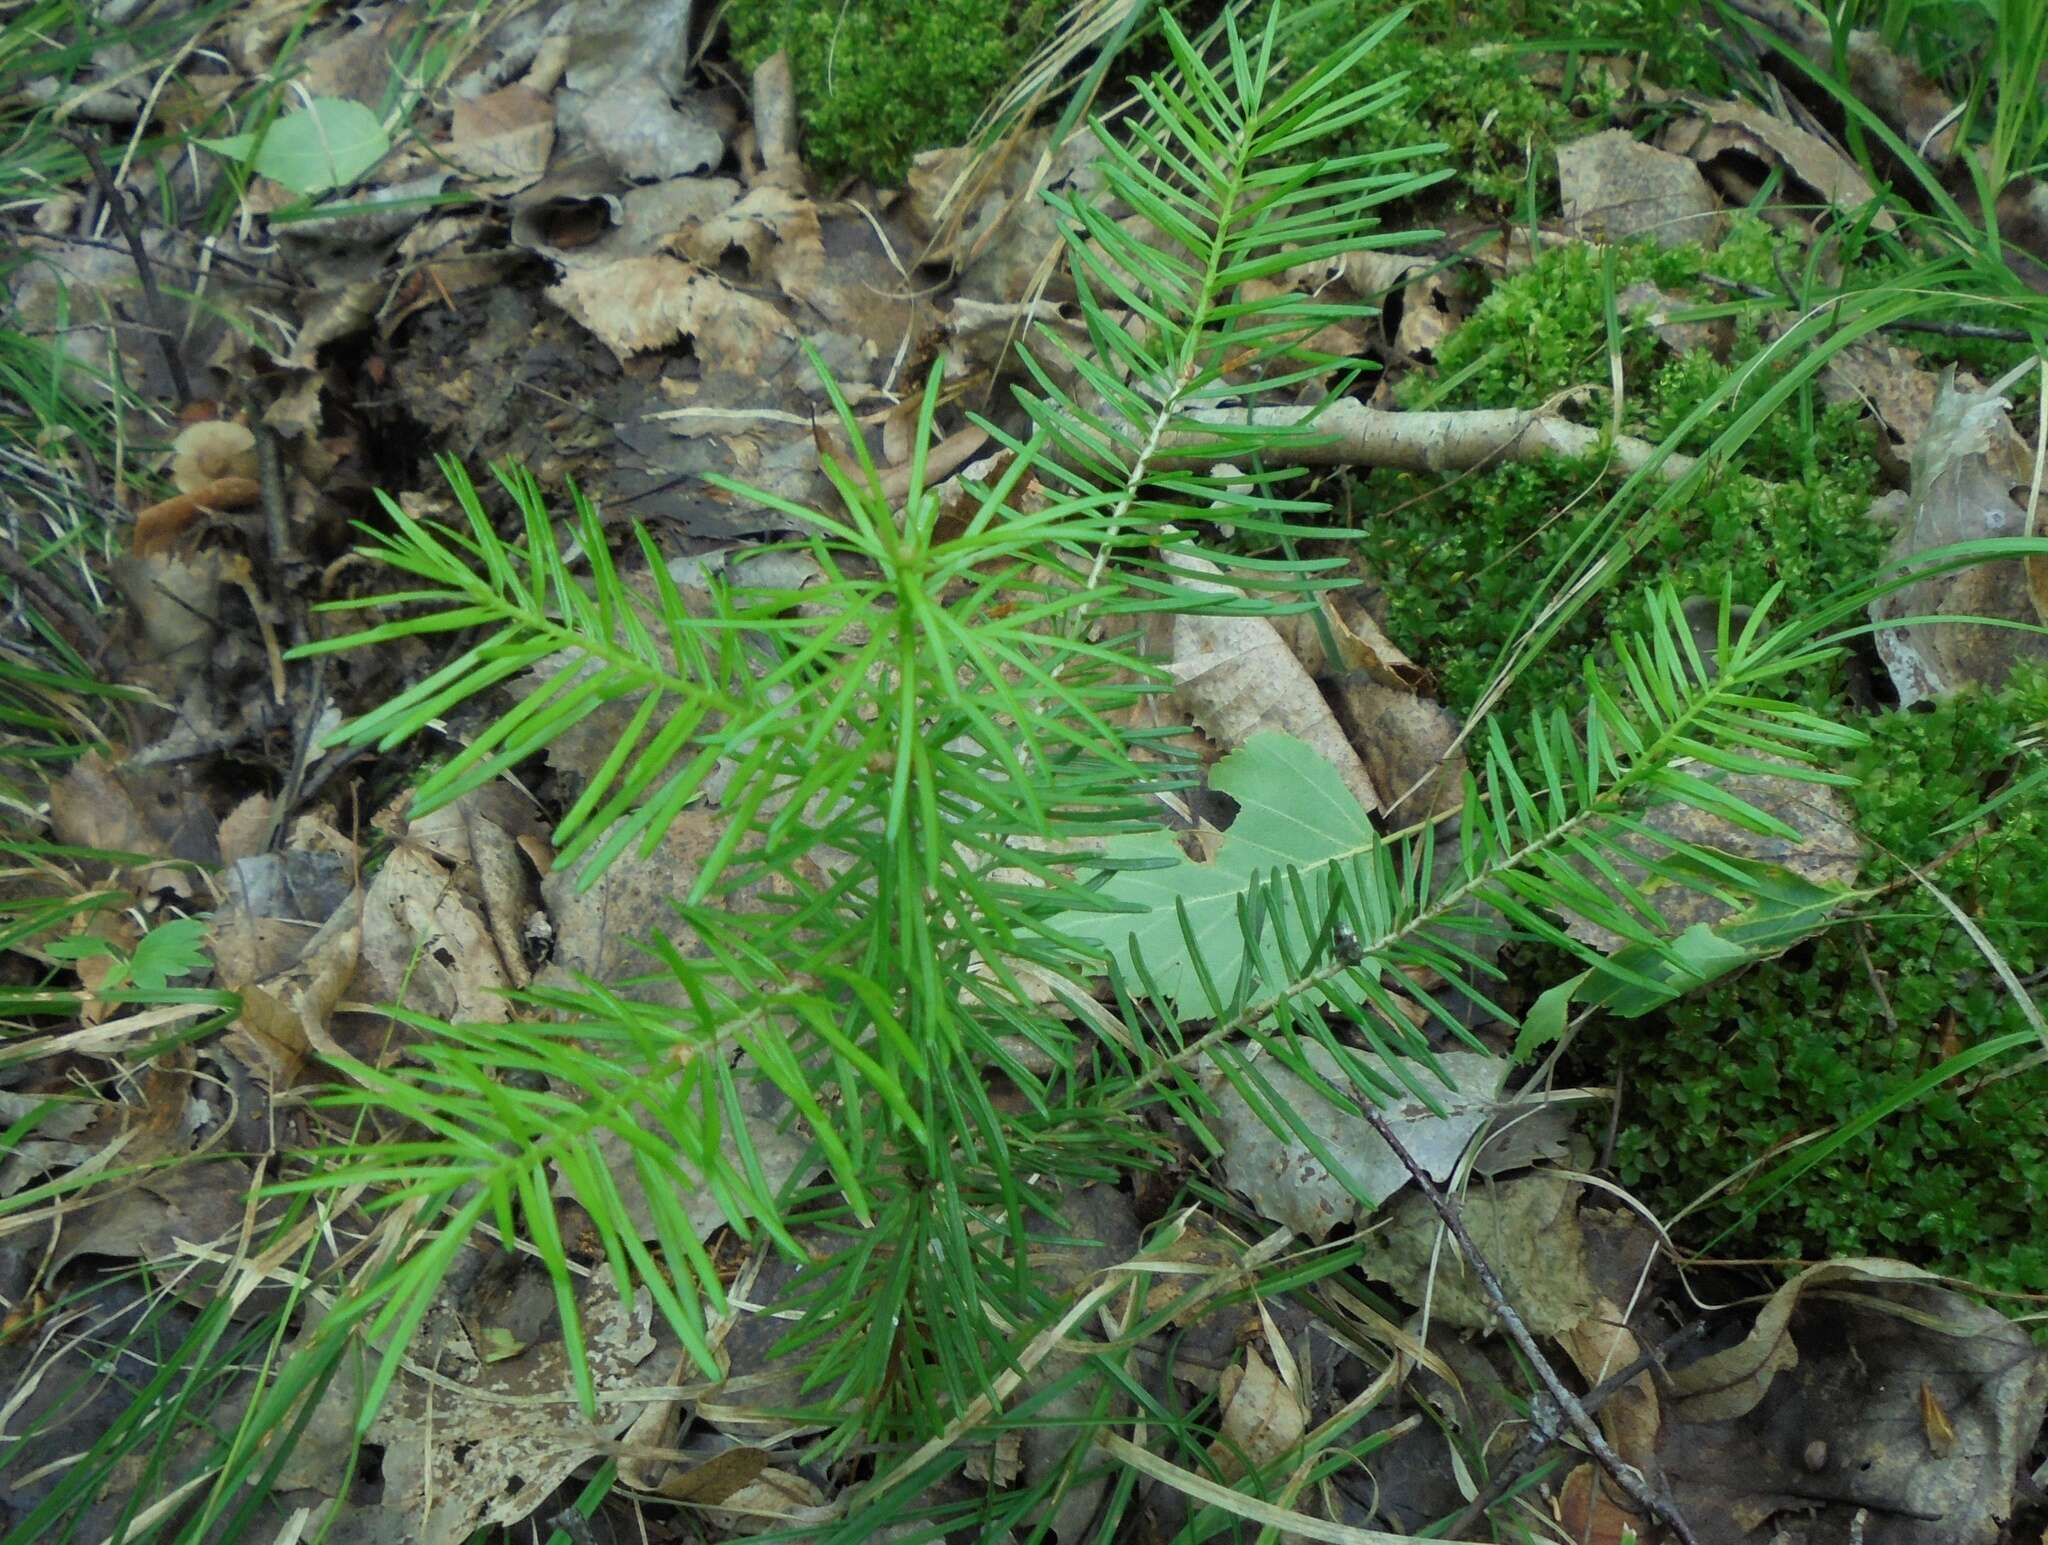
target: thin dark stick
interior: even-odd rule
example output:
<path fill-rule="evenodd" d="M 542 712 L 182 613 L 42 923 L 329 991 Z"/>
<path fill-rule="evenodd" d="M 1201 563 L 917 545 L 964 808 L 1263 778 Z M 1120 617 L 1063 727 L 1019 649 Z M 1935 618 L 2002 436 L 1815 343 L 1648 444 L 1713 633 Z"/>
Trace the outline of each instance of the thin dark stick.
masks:
<path fill-rule="evenodd" d="M 292 758 L 283 784 L 273 804 L 272 817 L 265 844 L 265 850 L 278 850 L 281 846 L 288 819 L 305 800 L 305 779 L 324 703 L 324 668 L 327 662 L 324 655 L 313 658 L 306 696 L 303 723 L 295 728 Z"/>
<path fill-rule="evenodd" d="M 22 556 L 13 543 L 0 540 L 0 573 L 13 580 L 18 588 L 16 598 L 17 604 L 32 604 L 40 607 L 50 625 L 62 635 L 81 659 L 95 662 L 106 644 L 105 633 L 87 610 L 73 601 L 54 580 L 42 574 Z"/>
<path fill-rule="evenodd" d="M 1438 1531 L 1442 1535 L 1460 1536 L 1475 1525 L 1531 1471 L 1562 1438 L 1544 1419 L 1533 1420 L 1526 1435 L 1492 1476 L 1487 1486 L 1462 1510 Z M 1696 1320 L 1660 1346 L 1648 1348 L 1634 1362 L 1600 1382 L 1580 1400 L 1589 1415 L 1598 1411 L 1609 1399 L 1643 1373 L 1662 1366 L 1671 1351 L 1705 1332 L 1707 1321 Z"/>
<path fill-rule="evenodd" d="M 293 291 L 296 287 L 279 279 L 265 266 L 215 247 L 210 256 L 210 263 L 240 269 L 243 283 L 284 293 Z M 80 246 L 113 251 L 128 250 L 127 243 L 90 235 L 75 234 L 63 238 L 66 243 Z M 177 271 L 197 277 L 207 272 L 203 266 L 185 259 L 160 255 L 152 260 L 158 268 Z"/>
<path fill-rule="evenodd" d="M 2031 342 L 2031 335 L 2021 330 L 1968 322 L 1904 319 L 1884 324 L 1877 331 L 1916 332 L 1945 337 L 2019 343 Z M 1789 307 L 1794 304 L 1788 296 L 1765 287 L 1703 273 L 1701 277 L 1707 284 L 1752 298 L 1771 300 Z"/>
<path fill-rule="evenodd" d="M 99 153 L 97 142 L 88 134 L 68 130 L 64 136 L 83 154 L 103 200 L 126 241 L 143 290 L 151 327 L 155 334 L 182 410 L 195 398 L 174 338 L 170 314 L 157 285 L 153 267 L 124 193 L 114 182 Z"/>
<path fill-rule="evenodd" d="M 1383 1114 L 1369 1102 L 1359 1102 L 1364 1119 L 1402 1163 L 1451 1234 L 1508 1336 L 1534 1369 L 1542 1385 L 1575 1434 L 1638 1509 L 1665 1524 L 1683 1545 L 1699 1545 L 1685 1518 L 1671 1502 L 1653 1493 L 1642 1476 L 1615 1453 L 1581 1402 L 1562 1381 L 1507 1298 L 1501 1282 L 1472 1239 L 1458 1211 L 1400 1141 Z"/>
<path fill-rule="evenodd" d="M 265 526 L 269 572 L 268 578 L 278 596 L 286 596 L 285 570 L 288 554 L 288 521 L 283 473 L 276 435 L 268 427 L 257 404 L 251 401 L 249 419 L 255 442 Z M 307 642 L 304 609 L 294 604 L 290 610 L 289 624 L 292 644 L 296 646 Z"/>

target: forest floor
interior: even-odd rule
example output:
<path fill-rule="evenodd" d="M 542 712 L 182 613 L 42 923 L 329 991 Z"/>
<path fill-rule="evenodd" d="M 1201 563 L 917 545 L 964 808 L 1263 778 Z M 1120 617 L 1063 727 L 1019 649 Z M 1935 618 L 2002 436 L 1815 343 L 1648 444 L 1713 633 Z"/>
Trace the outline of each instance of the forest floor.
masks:
<path fill-rule="evenodd" d="M 1424 6 L 1357 58 L 1380 6 L 1079 5 L 531 2 L 0 5 L 0 208 L 9 291 L 0 334 L 0 1540 L 397 1541 L 1520 1539 L 1979 1545 L 2047 1539 L 2047 1212 L 2048 815 L 2048 6 L 1879 6 L 1835 32 L 1781 0 Z M 1090 831 L 991 792 L 1101 735 L 1126 791 L 1058 783 Z M 1328 114 L 1273 130 L 1246 103 L 1319 66 Z M 1327 191 L 1296 226 L 1255 213 L 1290 162 Z"/>

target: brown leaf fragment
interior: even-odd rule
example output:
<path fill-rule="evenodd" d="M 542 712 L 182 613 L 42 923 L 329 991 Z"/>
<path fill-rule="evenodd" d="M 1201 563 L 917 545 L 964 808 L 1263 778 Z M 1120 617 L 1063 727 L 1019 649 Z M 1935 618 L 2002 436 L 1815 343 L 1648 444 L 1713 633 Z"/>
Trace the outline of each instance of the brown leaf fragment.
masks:
<path fill-rule="evenodd" d="M 1395 295 L 1390 296 L 1382 312 L 1382 330 L 1389 315 L 1398 315 L 1389 341 L 1397 357 L 1427 363 L 1435 361 L 1438 349 L 1462 323 L 1471 307 L 1457 290 L 1452 272 L 1436 267 L 1405 284 Z"/>
<path fill-rule="evenodd" d="M 1159 621 L 1161 654 L 1175 683 L 1174 694 L 1191 719 L 1227 750 L 1236 748 L 1260 730 L 1278 730 L 1305 741 L 1329 762 L 1367 811 L 1379 809 L 1380 799 L 1361 760 L 1338 724 L 1331 707 L 1271 620 L 1264 618 L 1170 614 Z M 1195 577 L 1190 569 L 1221 573 L 1201 560 L 1183 559 L 1180 565 L 1184 586 L 1222 591 L 1226 586 Z"/>
<path fill-rule="evenodd" d="M 770 1466 L 728 1497 L 723 1506 L 706 1509 L 705 1520 L 721 1536 L 775 1532 L 786 1538 L 805 1525 L 820 1526 L 828 1521 L 828 1498 L 816 1484 L 798 1472 Z"/>
<path fill-rule="evenodd" d="M 1255 1468 L 1262 1469 L 1285 1458 L 1299 1446 L 1306 1428 L 1307 1413 L 1299 1395 L 1285 1384 L 1253 1347 L 1246 1349 L 1244 1365 L 1226 1368 L 1218 1394 L 1222 1412 L 1221 1431 L 1209 1453 L 1220 1477 L 1227 1483 Z"/>
<path fill-rule="evenodd" d="M 241 1008 L 225 1039 L 240 1061 L 274 1093 L 296 1086 L 308 1061 L 317 1054 L 339 1062 L 347 1056 L 330 1031 L 330 1020 L 357 968 L 362 938 L 363 893 L 358 887 L 318 928 L 284 919 L 255 917 L 239 906 L 215 916 L 208 939 L 222 983 L 241 997 Z"/>
<path fill-rule="evenodd" d="M 786 51 L 778 50 L 757 67 L 752 78 L 753 125 L 757 147 L 763 163 L 762 181 L 800 189 L 804 181 L 797 146 L 796 98 L 791 68 Z"/>
<path fill-rule="evenodd" d="M 586 1353 L 598 1397 L 595 1421 L 567 1417 L 559 1399 L 573 1381 L 560 1337 L 550 1336 L 498 1361 L 455 1363 L 458 1378 L 445 1371 L 431 1384 L 407 1372 L 396 1380 L 366 1439 L 383 1453 L 384 1501 L 405 1509 L 416 1545 L 461 1545 L 490 1524 L 513 1524 L 528 1517 L 586 1459 L 606 1451 L 642 1409 L 626 1392 L 653 1381 L 642 1367 L 665 1350 L 644 1288 L 625 1304 L 608 1272 L 599 1272 L 585 1285 L 579 1310 L 586 1332 Z"/>
<path fill-rule="evenodd" d="M 1930 1383 L 1923 1381 L 1919 1387 L 1918 1397 L 1922 1428 L 1930 1454 L 1937 1458 L 1946 1458 L 1954 1451 L 1957 1434 L 1941 1399 Z"/>
<path fill-rule="evenodd" d="M 1596 1464 L 1582 1462 L 1567 1475 L 1558 1494 L 1558 1518 L 1567 1538 L 1579 1545 L 1622 1545 L 1625 1540 L 1643 1538 L 1644 1522 L 1610 1495 L 1607 1480 Z"/>
<path fill-rule="evenodd" d="M 562 130 L 571 142 L 581 141 L 600 153 L 623 178 L 638 181 L 690 175 L 715 168 L 725 153 L 725 135 L 708 93 L 692 90 L 679 98 L 650 74 L 642 72 L 609 82 L 600 89 L 566 88 L 556 95 Z"/>
<path fill-rule="evenodd" d="M 380 277 L 323 288 L 313 299 L 304 317 L 287 364 L 300 369 L 316 369 L 318 352 L 325 346 L 363 330 L 372 322 L 390 290 L 389 281 Z"/>
<path fill-rule="evenodd" d="M 1262 1067 L 1274 1100 L 1295 1111 L 1315 1146 L 1292 1130 L 1280 1136 L 1219 1073 L 1206 1076 L 1216 1106 L 1215 1129 L 1222 1145 L 1226 1179 L 1266 1216 L 1317 1242 L 1411 1184 L 1409 1172 L 1373 1130 L 1321 1096 L 1308 1080 L 1281 1066 Z M 1448 1176 L 1475 1135 L 1493 1118 L 1506 1064 L 1471 1052 L 1442 1053 L 1441 1065 L 1449 1082 L 1429 1089 L 1441 1116 L 1411 1097 L 1389 1108 L 1389 1118 L 1411 1156 L 1436 1179 Z M 1306 1046 L 1303 1060 L 1330 1086 L 1344 1091 L 1352 1081 L 1324 1047 Z M 1390 1077 L 1381 1058 L 1359 1051 L 1356 1060 L 1382 1077 Z M 1319 1151 L 1337 1159 L 1342 1177 L 1323 1164 Z M 1436 1082 L 1428 1073 L 1416 1073 L 1426 1086 Z"/>
<path fill-rule="evenodd" d="M 1855 1538 L 1859 1515 L 1881 1520 L 1869 1537 L 1896 1545 L 1994 1545 L 2013 1509 L 2015 1475 L 2022 1475 L 2048 1400 L 2048 1366 L 2021 1326 L 1902 1262 L 1863 1259 L 1828 1262 L 1800 1273 L 1770 1296 L 1743 1342 L 1671 1369 L 1664 1387 L 1672 1393 L 1659 1459 L 1677 1503 L 1705 1541 L 1750 1538 L 1774 1514 L 1800 1516 L 1811 1540 Z"/>
<path fill-rule="evenodd" d="M 969 1452 L 962 1465 L 962 1473 L 972 1480 L 1002 1488 L 1014 1486 L 1023 1469 L 1022 1435 L 1014 1431 L 1000 1433 L 993 1443 L 976 1447 Z"/>
<path fill-rule="evenodd" d="M 156 835 L 136 800 L 105 758 L 95 750 L 76 760 L 66 775 L 52 787 L 49 801 L 53 835 L 61 844 L 158 857 L 170 857 L 170 850 Z"/>
<path fill-rule="evenodd" d="M 660 1494 L 673 1501 L 709 1506 L 725 1503 L 756 1480 L 767 1467 L 770 1456 L 767 1450 L 749 1445 L 738 1444 L 689 1469 L 673 1469 L 658 1485 Z"/>
<path fill-rule="evenodd" d="M 1870 618 L 1880 625 L 1876 646 L 1905 706 L 1974 686 L 1995 691 L 2021 662 L 2048 660 L 2048 639 L 2031 627 L 2043 619 L 2034 571 L 2017 559 L 1986 562 L 1921 579 L 1873 603 Z M 1996 388 L 1964 391 L 1949 377 L 1941 385 L 1914 457 L 1909 516 L 1889 551 L 1893 563 L 1910 565 L 1917 556 L 1959 542 L 2023 535 L 2027 530 L 2032 464 L 2010 423 L 2006 400 Z M 1984 625 L 1973 618 L 2030 624 L 2028 628 Z M 1933 617 L 1941 620 L 1897 625 L 1908 617 Z"/>
<path fill-rule="evenodd" d="M 532 833 L 536 824 L 531 811 L 508 785 L 500 783 L 486 786 L 409 823 L 406 836 L 455 868 L 459 883 L 480 903 L 493 941 L 515 987 L 524 987 L 530 978 L 524 964 L 523 930 L 533 907 L 533 889 L 526 861 L 518 845 L 518 837 Z"/>
<path fill-rule="evenodd" d="M 1315 675 L 1357 672 L 1383 685 L 1403 691 L 1430 691 L 1433 684 L 1430 673 L 1411 659 L 1384 632 L 1376 618 L 1357 599 L 1354 592 L 1324 592 L 1320 599 L 1321 627 L 1314 614 L 1297 614 L 1275 622 L 1305 668 Z M 1336 660 L 1329 659 L 1327 643 L 1335 643 Z"/>
<path fill-rule="evenodd" d="M 1186 1300 L 1185 1306 L 1172 1317 L 1171 1324 L 1191 1325 L 1209 1310 L 1208 1300 L 1198 1289 L 1217 1278 L 1229 1279 L 1243 1270 L 1244 1242 L 1233 1235 L 1221 1222 L 1205 1211 L 1189 1210 L 1165 1247 L 1147 1256 L 1150 1261 L 1183 1269 L 1158 1271 L 1145 1276 L 1144 1315 L 1151 1316 Z"/>
<path fill-rule="evenodd" d="M 1822 14 L 1805 8 L 1795 0 L 1735 0 L 1734 8 L 1762 23 L 1798 49 L 1809 61 L 1831 74 L 1844 62 L 1855 99 L 1883 117 L 1935 170 L 1945 169 L 1953 159 L 1960 123 L 1950 96 L 1911 63 L 1885 46 L 1879 31 L 1855 28 L 1839 39 Z"/>
<path fill-rule="evenodd" d="M 1717 244 L 1725 224 L 1718 200 L 1697 167 L 1683 156 L 1639 142 L 1626 130 L 1614 129 L 1570 142 L 1558 150 L 1560 189 L 1567 230 L 1584 240 L 1618 242 L 1645 235 L 1666 248 L 1694 242 L 1708 248 Z"/>
<path fill-rule="evenodd" d="M 1734 322 L 1728 318 L 1691 322 L 1674 320 L 1671 314 L 1691 304 L 1681 297 L 1670 295 L 1646 281 L 1627 287 L 1617 298 L 1618 309 L 1625 318 L 1651 328 L 1667 347 L 1681 354 L 1704 351 L 1718 360 L 1726 361 L 1735 341 Z"/>
<path fill-rule="evenodd" d="M 1341 680 L 1336 690 L 1336 710 L 1340 724 L 1359 753 L 1375 788 L 1382 791 L 1388 817 L 1402 825 L 1455 811 L 1462 806 L 1466 760 L 1457 743 L 1461 727 L 1455 715 L 1443 705 L 1413 691 L 1387 686 L 1364 671 Z"/>
<path fill-rule="evenodd" d="M 113 562 L 113 576 L 132 607 L 148 666 L 157 674 L 180 680 L 204 664 L 218 629 L 224 566 L 219 551 L 206 551 L 190 557 L 160 551 L 141 557 L 125 552 Z"/>
<path fill-rule="evenodd" d="M 545 172 L 555 139 L 554 107 L 538 93 L 524 84 L 512 84 L 471 100 L 458 100 L 452 109 L 451 137 L 442 150 L 449 160 L 471 175 L 494 182 L 493 192 L 508 193 L 529 186 Z"/>
<path fill-rule="evenodd" d="M 201 1161 L 194 1155 L 187 1161 L 155 1166 L 133 1184 L 121 1186 L 96 1199 L 67 1220 L 47 1268 L 53 1276 L 77 1256 L 90 1255 L 126 1260 L 163 1261 L 176 1255 L 180 1241 L 207 1245 L 230 1242 L 242 1223 L 251 1172 L 246 1164 L 233 1160 Z M 133 1148 L 123 1155 L 124 1162 L 132 1162 Z"/>
<path fill-rule="evenodd" d="M 767 373 L 794 349 L 795 333 L 779 310 L 732 287 L 693 264 L 658 255 L 623 259 L 601 267 L 576 269 L 545 292 L 546 297 L 599 337 L 622 360 L 688 338 L 707 368 L 757 375 Z"/>
<path fill-rule="evenodd" d="M 231 867 L 241 860 L 260 854 L 268 841 L 272 822 L 273 802 L 267 794 L 253 794 L 237 804 L 220 822 L 219 837 L 222 863 Z"/>
<path fill-rule="evenodd" d="M 509 1012 L 505 994 L 513 982 L 478 903 L 466 895 L 449 868 L 416 843 L 405 842 L 396 847 L 371 882 L 362 909 L 361 961 L 349 997 L 361 1002 L 396 1002 L 445 1019 L 503 1023 Z"/>
<path fill-rule="evenodd" d="M 1582 1187 L 1556 1172 L 1540 1171 L 1466 1194 L 1462 1206 L 1466 1227 L 1505 1288 L 1506 1296 L 1530 1330 L 1540 1336 L 1557 1337 L 1601 1313 L 1607 1299 L 1594 1282 L 1579 1214 Z M 1367 1275 L 1390 1284 L 1403 1299 L 1419 1306 L 1427 1299 L 1434 1317 L 1460 1328 L 1491 1331 L 1498 1325 L 1495 1308 L 1467 1266 L 1438 1244 L 1443 1226 L 1427 1199 L 1410 1190 L 1382 1212 L 1387 1227 L 1376 1235 L 1363 1263 Z"/>
<path fill-rule="evenodd" d="M 1625 1326 L 1622 1308 L 1604 1297 L 1584 1320 L 1563 1332 L 1558 1339 L 1589 1388 L 1636 1362 L 1643 1351 L 1635 1335 Z M 1624 1461 L 1647 1473 L 1654 1461 L 1660 1427 L 1660 1411 L 1656 1384 L 1646 1371 L 1612 1394 L 1598 1413 L 1604 1434 Z"/>
<path fill-rule="evenodd" d="M 1889 469 L 1908 468 L 1931 418 L 1940 383 L 1939 374 L 1922 366 L 1919 352 L 1889 344 L 1878 338 L 1862 338 L 1833 354 L 1821 371 L 1821 389 L 1828 402 L 1860 402 L 1881 425 L 1881 453 Z"/>
<path fill-rule="evenodd" d="M 1693 102 L 1697 117 L 1672 123 L 1661 136 L 1663 147 L 1710 167 L 1732 152 L 1762 164 L 1779 166 L 1826 204 L 1842 210 L 1861 209 L 1877 195 L 1849 158 L 1810 132 L 1743 101 Z M 1872 222 L 1876 229 L 1889 232 L 1897 227 L 1889 213 L 1879 211 Z"/>

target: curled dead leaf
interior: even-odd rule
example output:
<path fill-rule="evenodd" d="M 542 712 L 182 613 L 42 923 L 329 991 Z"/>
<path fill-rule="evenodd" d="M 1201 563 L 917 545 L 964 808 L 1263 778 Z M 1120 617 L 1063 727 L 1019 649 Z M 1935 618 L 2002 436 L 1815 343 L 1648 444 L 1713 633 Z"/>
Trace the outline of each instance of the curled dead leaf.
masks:
<path fill-rule="evenodd" d="M 1287 1386 L 1253 1347 L 1246 1349 L 1244 1365 L 1225 1369 L 1218 1393 L 1222 1412 L 1221 1433 L 1209 1452 L 1220 1477 L 1230 1482 L 1254 1467 L 1262 1469 L 1284 1458 L 1298 1447 L 1306 1428 L 1307 1413 L 1299 1394 Z"/>
<path fill-rule="evenodd" d="M 689 338 L 707 367 L 754 375 L 769 374 L 785 353 L 794 353 L 795 333 L 777 308 L 740 291 L 693 264 L 664 255 L 629 257 L 600 267 L 576 269 L 545 292 L 546 297 L 599 337 L 621 360 Z"/>
<path fill-rule="evenodd" d="M 512 192 L 536 182 L 546 169 L 555 139 L 555 113 L 547 99 L 525 84 L 512 84 L 473 99 L 457 101 L 452 110 L 451 137 L 444 150 L 449 160 L 473 176 L 492 180 L 494 192 Z"/>
<path fill-rule="evenodd" d="M 2048 639 L 2034 626 L 2048 618 L 2048 575 L 2040 565 L 2015 558 L 1930 575 L 1875 601 L 1870 609 L 1878 650 L 1905 706 L 1975 685 L 1995 691 L 2022 661 L 2048 661 Z M 2030 510 L 2034 468 L 2010 421 L 2003 381 L 1981 391 L 1959 388 L 1952 375 L 1942 381 L 1914 455 L 1909 514 L 1889 553 L 1894 563 L 1909 566 L 1922 555 L 1955 543 L 2021 535 L 2040 526 Z M 1975 619 L 2027 624 L 2023 627 L 1987 625 Z M 1903 618 L 1938 619 L 1903 624 Z"/>
<path fill-rule="evenodd" d="M 1706 170 L 1737 182 L 1736 193 L 1750 186 L 1745 166 L 1777 166 L 1817 195 L 1822 203 L 1841 209 L 1861 209 L 1877 196 L 1858 168 L 1842 153 L 1812 133 L 1751 104 L 1739 101 L 1693 102 L 1697 117 L 1672 124 L 1661 137 L 1663 148 L 1692 158 Z M 1876 229 L 1887 232 L 1897 229 L 1892 215 L 1879 209 L 1872 222 Z"/>
<path fill-rule="evenodd" d="M 1717 244 L 1724 224 L 1719 202 L 1696 165 L 1684 156 L 1641 143 L 1628 130 L 1612 129 L 1570 142 L 1557 151 L 1561 195 L 1567 229 L 1591 241 L 1620 241 L 1645 235 L 1666 248 L 1694 242 L 1709 248 Z"/>

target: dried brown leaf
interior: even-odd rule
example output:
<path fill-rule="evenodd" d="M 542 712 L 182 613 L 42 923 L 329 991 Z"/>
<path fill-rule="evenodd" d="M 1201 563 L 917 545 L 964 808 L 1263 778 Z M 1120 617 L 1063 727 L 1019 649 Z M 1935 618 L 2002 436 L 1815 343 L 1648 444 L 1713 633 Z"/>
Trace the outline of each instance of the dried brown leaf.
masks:
<path fill-rule="evenodd" d="M 771 349 L 785 355 L 794 345 L 795 331 L 776 308 L 736 289 L 693 264 L 663 255 L 626 258 L 600 267 L 575 269 L 546 291 L 546 297 L 599 337 L 621 360 L 689 338 L 707 368 L 757 375 L 769 368 Z"/>

